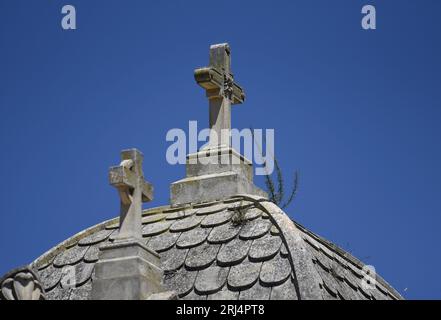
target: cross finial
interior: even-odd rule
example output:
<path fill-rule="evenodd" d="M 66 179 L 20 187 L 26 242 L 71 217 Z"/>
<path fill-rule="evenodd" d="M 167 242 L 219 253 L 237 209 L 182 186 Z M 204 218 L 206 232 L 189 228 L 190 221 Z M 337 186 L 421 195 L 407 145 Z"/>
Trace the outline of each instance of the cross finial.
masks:
<path fill-rule="evenodd" d="M 221 147 L 230 147 L 231 115 L 231 105 L 244 103 L 245 95 L 243 89 L 234 82 L 234 78 L 231 69 L 231 52 L 228 43 L 218 44 L 210 46 L 210 63 L 208 67 L 195 69 L 195 79 L 198 84 L 206 90 L 206 94 L 209 100 L 209 106 L 210 110 L 209 123 L 211 131 L 210 134 L 209 148 Z"/>
<path fill-rule="evenodd" d="M 109 171 L 109 183 L 118 190 L 120 198 L 120 223 L 119 232 L 117 239 L 137 238 L 138 239 L 142 238 L 141 228 L 142 224 L 142 203 L 153 200 L 153 188 L 151 184 L 145 181 L 142 168 L 143 156 L 141 152 L 135 149 L 121 151 L 121 162 L 119 166 L 111 167 Z"/>

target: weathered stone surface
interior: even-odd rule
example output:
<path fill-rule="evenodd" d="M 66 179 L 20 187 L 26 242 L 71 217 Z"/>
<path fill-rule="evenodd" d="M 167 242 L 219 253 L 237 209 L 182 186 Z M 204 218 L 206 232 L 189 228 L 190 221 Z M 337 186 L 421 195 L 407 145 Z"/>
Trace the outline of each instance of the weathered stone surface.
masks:
<path fill-rule="evenodd" d="M 279 251 L 282 242 L 280 237 L 276 236 L 272 236 L 268 233 L 267 235 L 259 239 L 254 240 L 252 244 L 249 252 L 249 256 L 250 260 L 255 261 L 264 261 L 272 259 Z"/>
<path fill-rule="evenodd" d="M 321 288 L 322 298 L 324 300 L 338 300 L 340 299 L 336 296 L 335 296 L 329 292 L 326 288 Z"/>
<path fill-rule="evenodd" d="M 178 296 L 177 296 L 176 292 L 172 291 L 168 291 L 164 292 L 158 293 L 153 294 L 146 299 L 148 300 L 178 300 Z"/>
<path fill-rule="evenodd" d="M 290 275 L 292 270 L 289 262 L 287 258 L 282 258 L 281 255 L 276 255 L 273 259 L 264 262 L 260 274 L 260 279 L 263 283 L 267 285 L 272 286 L 278 285 L 284 282 Z"/>
<path fill-rule="evenodd" d="M 361 269 L 361 268 L 358 267 L 351 263 L 348 263 L 347 265 L 348 269 L 350 269 L 356 277 L 361 278 L 363 277 L 363 273 Z"/>
<path fill-rule="evenodd" d="M 246 222 L 243 226 L 243 227 L 239 235 L 240 238 L 245 240 L 252 239 L 256 239 L 261 237 L 267 233 L 271 227 L 271 222 L 267 220 L 260 219 L 256 219 L 256 220 Z"/>
<path fill-rule="evenodd" d="M 198 226 L 202 220 L 204 218 L 196 215 L 182 219 L 178 220 L 171 225 L 170 230 L 172 232 L 184 232 L 192 229 Z"/>
<path fill-rule="evenodd" d="M 145 225 L 142 230 L 142 235 L 146 237 L 151 237 L 163 233 L 169 229 L 173 222 L 169 221 L 160 221 L 162 222 L 158 222 L 150 224 Z"/>
<path fill-rule="evenodd" d="M 211 265 L 216 258 L 216 256 L 219 250 L 220 245 L 212 245 L 208 243 L 204 243 L 204 244 L 191 248 L 188 253 L 185 261 L 185 265 L 188 269 L 192 270 L 197 269 L 202 269 L 206 268 Z"/>
<path fill-rule="evenodd" d="M 207 215 L 222 211 L 224 211 L 227 207 L 225 204 L 221 203 L 216 203 L 218 204 L 202 207 L 197 209 L 196 214 L 199 215 Z"/>
<path fill-rule="evenodd" d="M 88 248 L 87 246 L 75 246 L 63 252 L 62 252 L 55 258 L 54 263 L 55 266 L 60 267 L 67 265 L 72 265 L 77 263 L 82 260 Z"/>
<path fill-rule="evenodd" d="M 261 267 L 262 267 L 262 263 L 249 262 L 251 261 L 246 260 L 240 264 L 231 267 L 228 277 L 228 284 L 232 287 L 238 290 L 245 290 L 251 288 L 256 281 L 258 280 Z"/>
<path fill-rule="evenodd" d="M 173 248 L 161 254 L 161 268 L 165 271 L 174 271 L 182 267 L 183 265 L 188 252 L 188 249 L 181 249 Z"/>
<path fill-rule="evenodd" d="M 272 288 L 270 300 L 296 300 L 298 299 L 295 287 L 291 277 L 290 278 L 280 285 Z"/>
<path fill-rule="evenodd" d="M 253 207 L 253 202 L 241 199 L 236 199 L 232 198 L 234 199 L 226 200 L 223 202 L 228 204 L 228 209 L 233 211 L 240 210 L 246 211 L 251 207 Z"/>
<path fill-rule="evenodd" d="M 106 225 L 105 229 L 110 230 L 114 230 L 119 228 L 119 218 L 114 220 L 117 220 L 115 221 L 114 222 L 107 225 Z"/>
<path fill-rule="evenodd" d="M 226 172 L 207 174 L 200 176 L 189 177 L 175 182 L 171 185 L 171 203 L 174 205 L 189 203 L 196 199 L 200 199 L 206 201 L 211 201 L 231 196 L 231 195 L 241 193 L 251 193 L 266 196 L 264 192 L 255 186 L 252 182 L 248 180 L 241 174 L 234 171 L 226 171 Z M 235 171 L 245 171 L 242 168 Z"/>
<path fill-rule="evenodd" d="M 148 242 L 147 246 L 153 250 L 154 250 L 159 253 L 167 250 L 174 246 L 177 240 L 181 234 L 177 233 L 166 232 L 154 237 Z"/>
<path fill-rule="evenodd" d="M 75 284 L 76 286 L 80 286 L 86 282 L 91 278 L 95 265 L 95 263 L 80 263 L 75 266 L 75 278 L 76 282 Z"/>
<path fill-rule="evenodd" d="M 207 295 L 200 295 L 198 294 L 193 290 L 186 295 L 180 298 L 182 300 L 205 300 L 207 299 Z"/>
<path fill-rule="evenodd" d="M 371 294 L 374 299 L 377 300 L 388 300 L 390 299 L 379 290 L 371 290 Z M 340 289 L 339 292 L 340 294 Z"/>
<path fill-rule="evenodd" d="M 201 225 L 203 227 L 214 227 L 219 226 L 228 222 L 231 218 L 233 214 L 231 211 L 229 211 L 225 210 L 211 215 L 209 215 L 202 220 Z"/>
<path fill-rule="evenodd" d="M 311 237 L 310 237 L 305 234 L 304 233 L 303 239 L 305 239 L 306 243 L 312 246 L 315 250 L 319 251 L 320 249 L 320 247 L 316 240 Z"/>
<path fill-rule="evenodd" d="M 80 246 L 85 245 L 93 245 L 103 241 L 113 232 L 109 230 L 101 230 L 86 237 L 80 240 L 78 243 Z"/>
<path fill-rule="evenodd" d="M 278 228 L 274 225 L 273 225 L 270 230 L 271 235 L 278 236 L 280 233 Z"/>
<path fill-rule="evenodd" d="M 142 224 L 144 225 L 153 223 L 164 220 L 167 216 L 166 214 L 155 214 L 153 215 L 147 216 L 142 218 Z"/>
<path fill-rule="evenodd" d="M 322 268 L 321 266 L 317 266 L 317 270 L 319 273 L 323 282 L 324 286 L 335 296 L 337 295 L 338 291 L 338 283 L 334 277 L 327 271 Z"/>
<path fill-rule="evenodd" d="M 72 288 L 72 289 L 69 296 L 69 300 L 88 300 L 90 299 L 90 295 L 92 288 L 92 284 L 91 280 L 88 280 L 87 282 L 79 287 Z"/>
<path fill-rule="evenodd" d="M 327 270 L 330 270 L 331 268 L 331 263 L 328 257 L 327 257 L 320 251 L 316 251 L 314 256 L 320 265 Z"/>
<path fill-rule="evenodd" d="M 199 228 L 198 228 L 185 232 L 183 232 L 176 242 L 176 246 L 179 248 L 191 248 L 199 245 L 206 241 L 206 240 L 208 236 L 211 231 L 211 229 Z"/>
<path fill-rule="evenodd" d="M 187 295 L 193 288 L 195 280 L 197 275 L 197 271 L 190 271 L 184 268 L 180 268 L 179 270 L 172 272 L 167 272 L 164 276 L 164 286 L 169 290 L 175 290 L 180 297 Z"/>
<path fill-rule="evenodd" d="M 212 232 L 210 233 L 208 237 L 208 241 L 215 244 L 227 242 L 235 238 L 239 233 L 241 229 L 241 225 L 226 224 L 221 226 L 213 228 Z"/>
<path fill-rule="evenodd" d="M 338 289 L 339 297 L 340 295 L 342 299 L 347 300 L 355 300 L 359 299 L 358 296 L 353 290 L 345 281 L 342 281 L 340 282 L 339 283 Z"/>
<path fill-rule="evenodd" d="M 95 245 L 91 246 L 90 246 L 88 250 L 86 252 L 84 257 L 84 261 L 90 263 L 92 263 L 98 261 L 99 257 L 99 248 L 100 244 Z"/>
<path fill-rule="evenodd" d="M 258 218 L 262 216 L 262 211 L 260 209 L 256 208 L 249 208 L 251 209 L 246 209 L 244 216 L 244 219 L 247 220 L 253 220 Z"/>
<path fill-rule="evenodd" d="M 184 210 L 181 210 L 173 212 L 167 214 L 166 219 L 169 220 L 176 220 L 192 216 L 193 215 L 194 215 L 197 210 L 193 209 L 188 209 Z"/>
<path fill-rule="evenodd" d="M 232 291 L 227 288 L 227 286 L 224 286 L 221 290 L 213 294 L 209 295 L 208 294 L 207 300 L 237 300 L 239 296 L 239 292 L 237 291 Z"/>
<path fill-rule="evenodd" d="M 51 265 L 46 268 L 46 269 L 42 270 L 39 272 L 39 276 L 45 291 L 51 290 L 53 288 L 59 283 L 62 275 L 62 270 L 61 268 L 57 268 L 52 265 Z"/>
<path fill-rule="evenodd" d="M 288 257 L 288 250 L 284 244 L 282 243 L 280 250 L 281 255 L 284 257 Z"/>
<path fill-rule="evenodd" d="M 271 291 L 271 287 L 266 287 L 262 286 L 259 282 L 256 282 L 252 288 L 248 289 L 240 292 L 239 299 L 240 300 L 269 300 Z"/>
<path fill-rule="evenodd" d="M 345 275 L 345 280 L 349 286 L 350 285 L 354 290 L 357 290 L 358 288 L 359 281 L 357 277 L 355 277 L 353 273 L 349 270 L 347 269 L 343 269 L 343 271 Z"/>
<path fill-rule="evenodd" d="M 47 301 L 48 300 L 69 300 L 71 295 L 71 293 L 73 290 L 73 288 L 67 289 L 62 289 L 60 285 L 58 285 L 50 291 L 45 293 Z M 84 289 L 87 290 L 87 288 Z"/>
<path fill-rule="evenodd" d="M 244 260 L 247 256 L 252 241 L 244 241 L 237 238 L 223 245 L 220 250 L 217 257 L 218 264 L 224 266 L 228 266 L 237 264 Z"/>
<path fill-rule="evenodd" d="M 195 285 L 195 289 L 196 293 L 201 294 L 212 294 L 218 291 L 225 285 L 229 269 L 230 268 L 224 268 L 216 265 L 212 265 L 206 269 L 199 271 L 196 280 Z"/>

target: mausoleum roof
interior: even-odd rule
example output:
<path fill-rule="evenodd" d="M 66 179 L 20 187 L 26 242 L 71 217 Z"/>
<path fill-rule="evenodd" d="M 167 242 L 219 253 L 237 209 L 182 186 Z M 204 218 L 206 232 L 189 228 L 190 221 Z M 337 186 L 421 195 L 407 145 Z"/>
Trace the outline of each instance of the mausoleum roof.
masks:
<path fill-rule="evenodd" d="M 178 293 L 180 299 L 364 299 L 403 299 L 400 295 L 378 275 L 374 276 L 377 280 L 367 288 L 363 284 L 364 264 L 345 251 L 294 222 L 278 207 L 264 198 L 244 195 L 208 203 L 198 203 L 177 207 L 163 206 L 142 211 L 143 241 L 151 249 L 159 253 L 165 289 Z M 88 299 L 90 295 L 95 264 L 98 260 L 99 247 L 106 243 L 111 243 L 118 230 L 119 222 L 117 218 L 99 224 L 75 235 L 44 254 L 31 264 L 31 268 L 38 276 L 47 299 Z M 63 281 L 68 265 L 74 272 L 75 282 Z"/>

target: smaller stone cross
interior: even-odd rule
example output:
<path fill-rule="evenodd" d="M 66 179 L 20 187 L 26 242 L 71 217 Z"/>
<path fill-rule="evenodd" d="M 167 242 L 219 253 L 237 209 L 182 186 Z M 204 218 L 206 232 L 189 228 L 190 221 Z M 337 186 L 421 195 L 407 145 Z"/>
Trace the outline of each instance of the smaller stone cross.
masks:
<path fill-rule="evenodd" d="M 153 200 L 153 186 L 144 179 L 142 167 L 143 157 L 143 153 L 135 149 L 121 151 L 121 162 L 119 166 L 111 167 L 109 171 L 109 183 L 118 190 L 120 198 L 120 220 L 119 233 L 115 239 L 130 239 L 128 238 L 142 239 L 142 234 L 141 230 L 142 224 L 142 203 Z"/>
<path fill-rule="evenodd" d="M 226 43 L 213 45 L 210 48 L 210 63 L 208 67 L 196 69 L 194 75 L 197 83 L 206 90 L 206 94 L 209 100 L 210 115 L 209 116 L 210 133 L 209 148 L 224 147 L 230 147 L 231 117 L 231 105 L 244 103 L 245 95 L 243 90 L 239 85 L 235 83 L 231 69 L 230 46 Z"/>

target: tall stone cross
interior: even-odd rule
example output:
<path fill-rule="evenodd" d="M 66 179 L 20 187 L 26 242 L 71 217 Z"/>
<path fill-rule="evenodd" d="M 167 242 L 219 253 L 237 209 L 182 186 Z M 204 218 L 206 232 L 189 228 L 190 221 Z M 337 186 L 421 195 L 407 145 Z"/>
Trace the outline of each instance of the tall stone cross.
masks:
<path fill-rule="evenodd" d="M 142 168 L 143 156 L 141 152 L 135 149 L 121 151 L 121 162 L 119 166 L 111 167 L 109 171 L 109 183 L 118 190 L 120 198 L 120 222 L 119 233 L 115 239 L 131 239 L 129 238 L 142 239 L 142 234 L 141 230 L 142 224 L 142 203 L 153 200 L 153 188 L 151 184 L 145 181 Z"/>
<path fill-rule="evenodd" d="M 209 114 L 210 136 L 208 148 L 224 147 L 230 147 L 231 117 L 231 105 L 244 103 L 245 95 L 243 89 L 238 85 L 234 81 L 233 75 L 231 71 L 231 65 L 230 48 L 228 44 L 224 43 L 210 46 L 210 59 L 209 66 L 204 68 L 195 69 L 195 79 L 198 84 L 206 90 L 206 94 L 209 100 Z"/>

